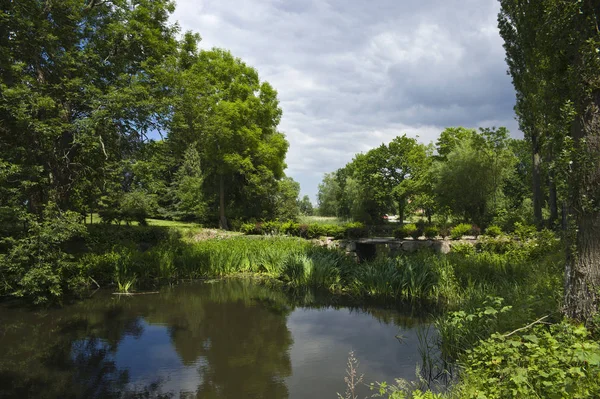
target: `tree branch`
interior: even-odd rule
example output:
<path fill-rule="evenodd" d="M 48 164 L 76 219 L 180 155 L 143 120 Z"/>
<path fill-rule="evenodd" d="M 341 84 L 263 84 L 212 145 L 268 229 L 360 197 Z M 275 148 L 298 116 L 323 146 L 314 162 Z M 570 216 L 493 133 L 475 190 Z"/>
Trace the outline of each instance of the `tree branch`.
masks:
<path fill-rule="evenodd" d="M 503 335 L 504 338 L 506 338 L 518 332 L 529 328 L 536 324 L 542 323 L 543 321 L 544 320 L 550 316 L 548 315 L 547 315 L 523 327 L 517 329 L 507 334 Z"/>

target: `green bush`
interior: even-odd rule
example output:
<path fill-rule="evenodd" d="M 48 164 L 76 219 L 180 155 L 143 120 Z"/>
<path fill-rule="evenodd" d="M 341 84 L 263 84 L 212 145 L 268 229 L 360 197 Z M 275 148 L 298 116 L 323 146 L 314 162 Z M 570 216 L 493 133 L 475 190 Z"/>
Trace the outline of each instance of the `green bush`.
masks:
<path fill-rule="evenodd" d="M 525 241 L 534 237 L 537 231 L 536 227 L 532 225 L 525 224 L 517 222 L 515 225 L 514 233 L 521 241 Z"/>
<path fill-rule="evenodd" d="M 46 304 L 60 301 L 64 295 L 76 294 L 85 289 L 88 283 L 84 272 L 73 255 L 67 252 L 68 244 L 77 238 L 85 236 L 86 232 L 85 227 L 81 222 L 81 215 L 74 212 L 62 212 L 54 203 L 48 203 L 40 217 L 28 214 L 22 223 L 28 227 L 26 233 L 23 237 L 0 238 L 0 247 L 4 248 L 0 256 L 0 296 L 7 295 L 26 299 L 36 304 Z"/>
<path fill-rule="evenodd" d="M 424 236 L 428 239 L 435 239 L 439 234 L 439 230 L 437 227 L 433 226 L 429 226 L 425 228 L 424 232 Z"/>
<path fill-rule="evenodd" d="M 485 231 L 485 235 L 489 236 L 494 238 L 500 236 L 502 233 L 502 231 L 500 227 L 495 225 L 490 225 Z"/>
<path fill-rule="evenodd" d="M 485 397 L 490 399 L 515 397 L 524 398 L 592 398 L 600 397 L 600 343 L 589 338 L 589 332 L 582 326 L 576 326 L 566 321 L 550 327 L 539 325 L 518 335 L 495 334 L 467 353 L 461 361 L 462 368 L 461 381 L 455 390 L 456 396 L 463 398 Z"/>
<path fill-rule="evenodd" d="M 417 234 L 419 231 L 416 225 L 414 224 L 407 224 L 400 227 L 394 231 L 394 234 L 395 238 L 402 239 L 407 238 L 405 237 L 413 236 L 413 234 Z"/>
<path fill-rule="evenodd" d="M 257 235 L 288 235 L 311 239 L 326 236 L 333 237 L 337 239 L 348 238 L 360 238 L 368 236 L 368 231 L 362 223 L 358 222 L 346 223 L 342 225 L 318 223 L 303 224 L 299 224 L 292 221 L 283 222 L 273 221 L 266 221 L 255 223 L 245 223 L 241 225 L 240 230 L 243 233 L 248 235 L 252 234 Z"/>
<path fill-rule="evenodd" d="M 352 239 L 368 237 L 368 231 L 366 227 L 363 223 L 359 222 L 351 222 L 353 223 L 348 223 L 343 226 L 345 230 L 345 234 L 347 238 L 352 238 Z"/>
<path fill-rule="evenodd" d="M 472 228 L 471 224 L 462 223 L 452 228 L 450 232 L 450 236 L 453 240 L 457 240 L 470 233 Z"/>

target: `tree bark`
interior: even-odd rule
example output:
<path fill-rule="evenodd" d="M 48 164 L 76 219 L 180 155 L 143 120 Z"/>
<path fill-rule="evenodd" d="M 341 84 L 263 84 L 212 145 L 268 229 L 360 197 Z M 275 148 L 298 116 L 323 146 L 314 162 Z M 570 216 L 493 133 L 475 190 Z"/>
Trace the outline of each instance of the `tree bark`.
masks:
<path fill-rule="evenodd" d="M 398 200 L 398 214 L 399 212 L 398 219 L 398 223 L 401 225 L 403 225 L 404 221 L 405 205 L 405 199 L 402 198 Z"/>
<path fill-rule="evenodd" d="M 225 215 L 225 188 L 224 179 L 223 175 L 219 175 L 219 216 L 220 228 L 224 230 L 228 230 L 228 226 L 227 219 Z"/>
<path fill-rule="evenodd" d="M 568 254 L 567 265 L 565 275 L 565 293 L 564 310 L 566 315 L 577 320 L 588 321 L 599 310 L 600 290 L 600 202 L 600 121 L 600 92 L 596 92 L 591 103 L 586 109 L 583 117 L 577 117 L 573 129 L 573 136 L 575 140 L 576 156 L 573 163 L 572 206 L 577 230 L 572 235 L 571 242 L 575 249 Z"/>
<path fill-rule="evenodd" d="M 532 176 L 533 203 L 534 211 L 534 220 L 537 227 L 541 228 L 543 224 L 542 211 L 542 206 L 543 198 L 541 186 L 541 164 L 540 147 L 538 135 L 538 132 L 533 132 L 531 136 L 532 152 L 533 161 Z"/>

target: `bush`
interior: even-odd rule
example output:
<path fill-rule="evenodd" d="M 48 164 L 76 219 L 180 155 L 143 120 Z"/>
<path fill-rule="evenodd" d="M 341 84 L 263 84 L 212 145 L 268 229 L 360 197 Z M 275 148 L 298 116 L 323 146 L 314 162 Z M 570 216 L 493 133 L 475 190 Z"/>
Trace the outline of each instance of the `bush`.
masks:
<path fill-rule="evenodd" d="M 354 222 L 352 223 L 348 223 L 344 226 L 345 230 L 346 237 L 349 238 L 363 238 L 368 236 L 368 231 L 364 224 L 360 222 Z"/>
<path fill-rule="evenodd" d="M 450 235 L 450 230 L 448 226 L 444 226 L 439 229 L 439 235 L 444 239 Z"/>
<path fill-rule="evenodd" d="M 241 225 L 240 230 L 243 234 L 270 235 L 282 234 L 311 239 L 323 236 L 333 237 L 337 239 L 348 238 L 360 238 L 368 236 L 368 231 L 364 225 L 359 222 L 347 223 L 343 225 L 315 223 L 307 224 L 299 224 L 292 221 L 285 222 L 271 221 L 254 223 L 245 223 Z"/>
<path fill-rule="evenodd" d="M 401 239 L 405 238 L 414 234 L 418 231 L 417 226 L 414 224 L 408 224 L 403 226 L 402 226 L 395 230 L 394 233 L 395 238 Z"/>
<path fill-rule="evenodd" d="M 146 219 L 150 216 L 149 215 L 155 207 L 155 200 L 147 193 L 140 190 L 136 190 L 124 194 L 122 200 L 121 199 L 120 211 L 122 219 L 128 223 L 134 221 L 138 222 L 141 225 L 147 225 Z"/>
<path fill-rule="evenodd" d="M 439 229 L 437 227 L 433 226 L 428 226 L 430 227 L 426 227 L 424 231 L 424 236 L 428 239 L 433 239 L 437 237 L 439 233 Z"/>
<path fill-rule="evenodd" d="M 502 231 L 500 227 L 495 225 L 490 225 L 485 231 L 485 235 L 489 236 L 494 238 L 500 236 L 502 233 Z"/>
<path fill-rule="evenodd" d="M 505 398 L 511 397 L 530 398 L 585 398 L 600 397 L 600 344 L 589 338 L 589 332 L 582 326 L 573 325 L 566 321 L 552 327 L 538 326 L 519 335 L 495 334 L 469 352 L 462 361 L 463 369 L 461 381 L 456 389 L 457 397 L 470 397 Z"/>
<path fill-rule="evenodd" d="M 516 223 L 515 224 L 515 228 L 514 233 L 521 241 L 525 241 L 534 237 L 537 231 L 536 227 L 532 225 L 524 224 L 518 222 Z"/>
<path fill-rule="evenodd" d="M 457 240 L 470 233 L 472 228 L 472 225 L 464 223 L 458 225 L 451 229 L 450 234 L 450 235 L 453 240 Z"/>
<path fill-rule="evenodd" d="M 73 240 L 86 234 L 85 226 L 81 222 L 81 215 L 71 211 L 63 212 L 53 203 L 48 203 L 45 208 L 41 217 L 27 215 L 22 223 L 27 225 L 27 234 L 19 238 L 0 238 L 0 245 L 4 249 L 0 255 L 0 296 L 9 295 L 27 299 L 36 304 L 46 304 L 58 301 L 64 296 L 69 294 L 78 293 L 86 287 L 87 282 L 80 266 L 66 249 Z"/>

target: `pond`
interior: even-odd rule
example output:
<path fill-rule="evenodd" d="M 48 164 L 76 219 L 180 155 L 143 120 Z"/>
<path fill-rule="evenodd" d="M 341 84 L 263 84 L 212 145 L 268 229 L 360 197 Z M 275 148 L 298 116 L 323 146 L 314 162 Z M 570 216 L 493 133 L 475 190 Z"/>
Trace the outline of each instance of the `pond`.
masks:
<path fill-rule="evenodd" d="M 360 363 L 358 371 L 365 374 L 365 382 L 392 381 L 398 377 L 415 380 L 415 366 L 420 361 L 418 331 L 427 322 L 398 312 L 376 308 L 355 308 L 317 297 L 311 291 L 291 297 L 279 287 L 271 287 L 245 279 L 229 279 L 220 281 L 193 283 L 164 288 L 157 294 L 124 297 L 98 291 L 92 298 L 58 309 L 47 310 L 0 307 L 0 398 L 270 398 L 335 398 L 345 390 L 344 378 L 348 354 L 352 349 Z M 370 394 L 367 388 L 362 387 L 362 397 Z"/>

